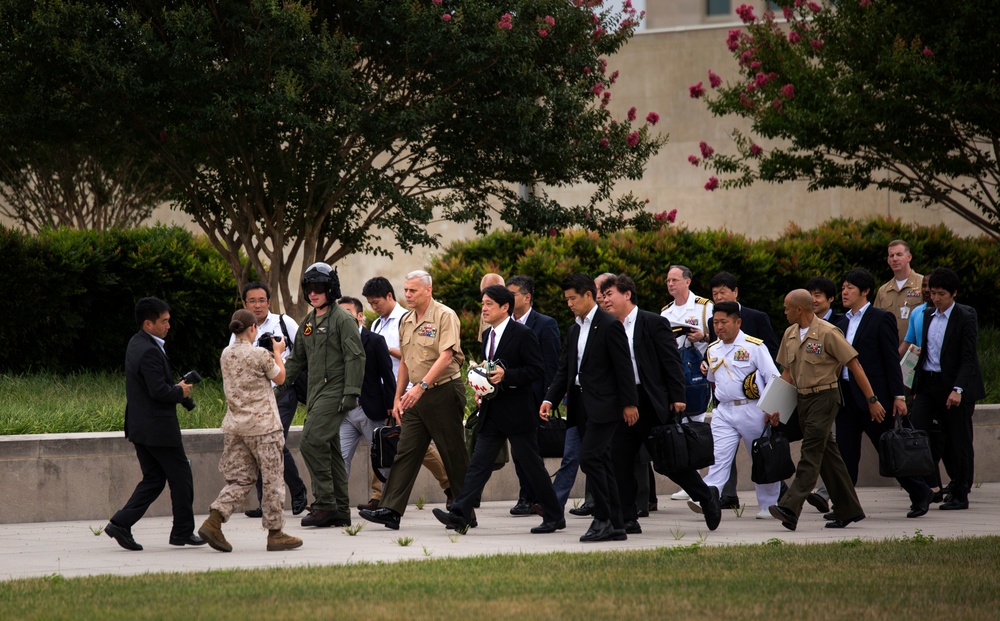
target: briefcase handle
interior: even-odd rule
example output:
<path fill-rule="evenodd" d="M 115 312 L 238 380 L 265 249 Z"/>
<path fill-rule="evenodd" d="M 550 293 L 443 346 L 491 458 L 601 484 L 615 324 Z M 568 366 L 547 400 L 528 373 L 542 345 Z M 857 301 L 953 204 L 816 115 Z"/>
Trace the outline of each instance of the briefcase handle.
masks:
<path fill-rule="evenodd" d="M 909 415 L 905 416 L 895 416 L 895 425 L 894 423 L 895 430 L 899 431 L 903 429 L 904 425 L 903 424 L 905 421 L 907 427 L 911 430 L 915 430 Z"/>

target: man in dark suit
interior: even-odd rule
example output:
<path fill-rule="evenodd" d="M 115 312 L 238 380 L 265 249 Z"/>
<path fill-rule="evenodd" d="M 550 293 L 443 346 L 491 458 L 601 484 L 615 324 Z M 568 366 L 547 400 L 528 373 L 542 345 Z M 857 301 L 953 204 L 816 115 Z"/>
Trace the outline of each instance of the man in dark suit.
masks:
<path fill-rule="evenodd" d="M 642 531 L 637 519 L 636 497 L 637 487 L 634 466 L 636 457 L 653 427 L 665 423 L 676 414 L 680 415 L 685 410 L 685 390 L 680 356 L 670 326 L 664 318 L 654 313 L 637 309 L 638 294 L 634 280 L 623 274 L 604 283 L 603 293 L 605 308 L 623 324 L 632 354 L 632 373 L 638 396 L 639 421 L 631 425 L 622 420 L 618 421 L 613 440 L 612 453 L 626 533 L 639 535 Z M 721 521 L 721 509 L 718 490 L 707 486 L 697 471 L 691 470 L 666 475 L 701 506 L 708 528 L 714 531 Z"/>
<path fill-rule="evenodd" d="M 125 549 L 137 551 L 143 549 L 132 536 L 131 528 L 159 496 L 167 483 L 170 487 L 173 521 L 168 543 L 178 546 L 205 544 L 194 532 L 193 497 L 193 479 L 190 464 L 184 450 L 179 424 L 176 415 L 176 405 L 190 396 L 192 386 L 182 381 L 174 385 L 170 365 L 163 347 L 170 325 L 169 307 L 163 300 L 150 297 L 138 300 L 135 309 L 135 317 L 139 330 L 131 339 L 127 347 L 125 361 L 127 400 L 124 427 L 125 435 L 134 445 L 143 477 L 125 506 L 114 514 L 104 531 Z"/>
<path fill-rule="evenodd" d="M 532 383 L 531 392 L 536 412 L 543 399 L 546 391 L 554 376 L 559 363 L 560 341 L 559 327 L 556 320 L 533 309 L 534 280 L 527 276 L 517 275 L 507 281 L 507 288 L 514 296 L 512 320 L 526 326 L 534 332 L 540 346 L 543 359 L 543 375 Z M 518 503 L 510 511 L 511 515 L 518 516 L 535 515 L 534 507 L 536 500 L 521 466 L 515 458 L 514 465 L 520 486 Z"/>
<path fill-rule="evenodd" d="M 529 328 L 511 320 L 515 296 L 502 285 L 492 285 L 483 289 L 482 318 L 490 327 L 482 332 L 483 359 L 496 362 L 498 366 L 487 378 L 495 391 L 490 395 L 480 395 L 480 431 L 461 493 L 455 500 L 450 511 L 435 508 L 433 514 L 449 528 L 463 529 L 476 526 L 474 507 L 492 473 L 495 460 L 503 442 L 510 440 L 512 458 L 521 465 L 525 476 L 542 509 L 543 523 L 530 530 L 534 534 L 551 533 L 566 527 L 564 517 L 538 449 L 536 413 L 538 406 L 531 392 L 533 383 L 543 375 L 541 350 L 534 334 Z"/>
<path fill-rule="evenodd" d="M 622 324 L 596 305 L 596 287 L 593 279 L 583 274 L 573 274 L 564 279 L 562 285 L 567 304 L 577 318 L 568 333 L 567 342 L 559 368 L 539 411 L 543 419 L 548 418 L 553 403 L 559 403 L 567 394 L 567 424 L 577 427 L 581 439 L 580 464 L 592 487 L 594 498 L 593 523 L 580 540 L 585 542 L 627 539 L 611 454 L 611 442 L 620 420 L 632 426 L 638 419 L 638 401 L 627 338 Z"/>
<path fill-rule="evenodd" d="M 923 329 L 923 346 L 917 363 L 913 391 L 915 398 L 913 416 L 915 427 L 929 431 L 935 463 L 942 458 L 950 478 L 951 498 L 939 508 L 946 510 L 968 509 L 968 498 L 974 475 L 974 459 L 972 417 L 976 401 L 985 397 L 985 389 L 978 361 L 978 315 L 972 307 L 954 302 L 959 286 L 958 274 L 947 268 L 939 268 L 928 276 L 932 303 L 925 311 Z M 936 467 L 929 484 L 940 487 L 940 476 Z"/>
<path fill-rule="evenodd" d="M 852 269 L 843 276 L 842 301 L 847 311 L 836 325 L 858 353 L 857 358 L 875 395 L 887 414 L 880 420 L 869 412 L 869 404 L 853 374 L 845 367 L 841 373 L 840 385 L 844 400 L 836 420 L 836 441 L 852 482 L 856 485 L 861 454 L 862 434 L 867 435 L 877 452 L 881 435 L 894 427 L 894 416 L 905 416 L 907 412 L 901 370 L 899 365 L 896 320 L 893 314 L 872 306 L 870 301 L 875 291 L 874 277 L 865 269 Z M 914 518 L 926 515 L 933 493 L 922 478 L 902 477 L 897 479 L 910 496 L 911 506 L 907 517 Z"/>
<path fill-rule="evenodd" d="M 359 404 L 348 413 L 340 429 L 341 450 L 348 477 L 350 473 L 352 460 L 359 441 L 370 445 L 375 427 L 385 422 L 391 414 L 396 384 L 391 358 L 384 338 L 363 326 L 363 305 L 359 299 L 348 296 L 339 298 L 338 304 L 354 317 L 358 323 L 363 348 L 365 352 L 365 368 L 359 400 Z"/>

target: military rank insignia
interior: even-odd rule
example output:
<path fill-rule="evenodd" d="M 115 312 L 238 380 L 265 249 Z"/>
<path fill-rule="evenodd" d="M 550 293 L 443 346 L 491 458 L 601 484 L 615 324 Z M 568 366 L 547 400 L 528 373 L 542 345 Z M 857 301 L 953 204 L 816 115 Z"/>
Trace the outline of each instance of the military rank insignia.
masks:
<path fill-rule="evenodd" d="M 760 395 L 756 382 L 757 372 L 755 371 L 745 377 L 743 383 L 743 391 L 746 397 L 752 400 L 759 399 Z"/>
<path fill-rule="evenodd" d="M 303 333 L 306 337 L 307 336 L 311 335 L 313 330 L 311 323 L 306 323 L 303 329 Z"/>
<path fill-rule="evenodd" d="M 741 362 L 745 362 L 750 360 L 750 354 L 745 348 L 739 347 L 734 353 L 733 361 Z"/>
<path fill-rule="evenodd" d="M 823 355 L 822 343 L 808 342 L 806 344 L 806 353 L 810 354 Z"/>

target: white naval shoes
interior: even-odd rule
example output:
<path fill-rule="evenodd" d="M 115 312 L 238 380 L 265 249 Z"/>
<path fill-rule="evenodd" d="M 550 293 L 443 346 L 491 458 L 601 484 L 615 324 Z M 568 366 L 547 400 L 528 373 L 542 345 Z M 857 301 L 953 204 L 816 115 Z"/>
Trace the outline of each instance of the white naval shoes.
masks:
<path fill-rule="evenodd" d="M 671 495 L 671 499 L 678 501 L 685 501 L 690 500 L 689 494 L 682 489 L 679 491 Z"/>
<path fill-rule="evenodd" d="M 772 519 L 772 515 L 770 514 L 769 510 L 765 508 L 760 510 L 756 515 L 756 519 Z"/>

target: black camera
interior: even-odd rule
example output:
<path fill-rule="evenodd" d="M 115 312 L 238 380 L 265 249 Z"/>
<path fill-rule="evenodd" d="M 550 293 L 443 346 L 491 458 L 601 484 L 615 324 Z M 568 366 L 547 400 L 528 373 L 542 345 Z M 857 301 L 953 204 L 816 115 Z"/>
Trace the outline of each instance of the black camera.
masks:
<path fill-rule="evenodd" d="M 193 370 L 182 376 L 181 381 L 193 385 L 198 383 L 203 380 L 196 370 Z M 186 410 L 190 411 L 195 409 L 196 405 L 192 397 L 188 396 L 183 399 L 181 403 Z"/>
<path fill-rule="evenodd" d="M 273 342 L 280 342 L 283 338 L 277 335 L 273 335 L 269 333 L 263 333 L 258 338 L 257 345 L 273 353 Z"/>

